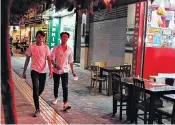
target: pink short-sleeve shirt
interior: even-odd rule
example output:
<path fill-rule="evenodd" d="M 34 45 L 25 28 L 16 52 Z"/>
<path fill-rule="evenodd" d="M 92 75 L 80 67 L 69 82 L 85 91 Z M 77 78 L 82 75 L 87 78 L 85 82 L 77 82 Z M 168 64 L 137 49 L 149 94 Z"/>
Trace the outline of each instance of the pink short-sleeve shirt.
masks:
<path fill-rule="evenodd" d="M 26 55 L 31 57 L 32 59 L 31 66 L 31 70 L 34 70 L 40 73 L 46 73 L 46 60 L 49 55 L 50 57 L 51 52 L 50 54 L 50 50 L 48 46 L 44 44 L 40 45 L 42 46 L 38 46 L 35 44 L 31 44 L 27 50 L 26 53 Z"/>
<path fill-rule="evenodd" d="M 67 73 L 69 70 L 69 65 L 67 65 L 73 62 L 73 57 L 72 50 L 68 45 L 66 50 L 67 51 L 63 52 L 62 47 L 63 46 L 59 45 L 55 47 L 54 48 L 52 51 L 51 55 L 51 59 L 55 61 L 55 62 L 58 66 L 62 67 L 63 71 L 63 72 L 59 70 L 54 67 L 53 68 L 53 72 L 57 74 Z"/>

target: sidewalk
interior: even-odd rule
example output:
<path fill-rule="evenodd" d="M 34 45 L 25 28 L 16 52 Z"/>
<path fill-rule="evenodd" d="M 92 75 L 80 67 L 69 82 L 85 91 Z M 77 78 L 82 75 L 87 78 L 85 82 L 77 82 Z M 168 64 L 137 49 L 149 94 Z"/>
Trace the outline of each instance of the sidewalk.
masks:
<path fill-rule="evenodd" d="M 17 116 L 17 123 L 20 124 L 67 124 L 67 122 L 61 117 L 41 98 L 40 99 L 40 104 L 41 112 L 39 116 L 37 117 L 32 117 L 32 113 L 33 114 L 35 110 L 33 102 L 32 90 L 26 82 L 22 79 L 15 73 L 13 71 L 13 75 L 14 83 L 16 104 Z M 5 124 L 4 118 L 3 107 L 1 107 L 1 124 Z"/>
<path fill-rule="evenodd" d="M 112 96 L 109 97 L 105 95 L 100 94 L 96 96 L 93 96 L 89 94 L 89 92 L 88 88 L 90 84 L 90 72 L 86 70 L 82 69 L 78 67 L 75 67 L 75 71 L 80 79 L 78 81 L 74 81 L 72 76 L 70 72 L 69 75 L 69 103 L 72 107 L 72 108 L 69 112 L 65 113 L 61 111 L 63 107 L 62 96 L 62 90 L 61 85 L 60 83 L 59 94 L 59 100 L 57 105 L 52 105 L 51 102 L 52 102 L 54 98 L 53 93 L 53 79 L 49 79 L 47 76 L 45 89 L 43 92 L 41 96 L 43 100 L 44 100 L 66 121 L 70 124 L 113 124 L 122 123 L 118 121 L 118 115 L 117 118 L 111 118 L 112 110 Z M 23 67 L 25 59 L 25 57 L 17 57 L 13 56 L 12 59 L 12 66 L 14 71 L 15 71 L 20 77 L 23 71 L 22 67 Z M 26 81 L 32 89 L 32 84 L 30 76 L 30 71 L 29 66 L 26 72 L 27 77 Z"/>

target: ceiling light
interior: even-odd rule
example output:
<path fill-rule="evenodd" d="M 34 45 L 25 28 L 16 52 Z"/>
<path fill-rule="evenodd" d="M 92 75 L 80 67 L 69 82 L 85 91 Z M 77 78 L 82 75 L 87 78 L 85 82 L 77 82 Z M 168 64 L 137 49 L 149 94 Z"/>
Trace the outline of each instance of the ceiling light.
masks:
<path fill-rule="evenodd" d="M 45 20 L 45 24 L 49 24 L 48 20 Z"/>

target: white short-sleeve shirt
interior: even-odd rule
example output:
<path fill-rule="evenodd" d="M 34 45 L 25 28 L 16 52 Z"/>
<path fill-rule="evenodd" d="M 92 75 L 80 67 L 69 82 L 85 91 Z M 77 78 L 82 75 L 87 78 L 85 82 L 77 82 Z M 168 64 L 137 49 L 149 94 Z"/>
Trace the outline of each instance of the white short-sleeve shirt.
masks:
<path fill-rule="evenodd" d="M 27 50 L 25 54 L 28 56 L 30 56 L 32 59 L 31 66 L 31 70 L 34 70 L 40 73 L 46 73 L 46 60 L 49 55 L 50 57 L 51 52 L 50 54 L 50 50 L 48 46 L 44 44 L 43 44 L 39 46 L 35 44 L 31 44 Z"/>
<path fill-rule="evenodd" d="M 63 70 L 63 72 L 54 67 L 53 68 L 53 72 L 57 74 L 67 73 L 69 70 L 69 65 L 67 65 L 73 62 L 73 57 L 72 50 L 68 45 L 66 51 L 64 52 L 61 45 L 57 45 L 59 46 L 54 47 L 52 51 L 51 56 L 52 60 L 54 60 L 57 65 L 60 66 Z"/>

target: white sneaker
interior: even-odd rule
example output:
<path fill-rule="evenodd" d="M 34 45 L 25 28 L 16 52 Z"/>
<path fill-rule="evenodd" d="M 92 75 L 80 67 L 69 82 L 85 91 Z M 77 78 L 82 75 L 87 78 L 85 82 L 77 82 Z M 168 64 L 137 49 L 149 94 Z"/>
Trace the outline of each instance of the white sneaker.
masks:
<path fill-rule="evenodd" d="M 58 101 L 58 98 L 56 98 L 56 99 L 52 101 L 52 104 L 56 105 Z"/>

